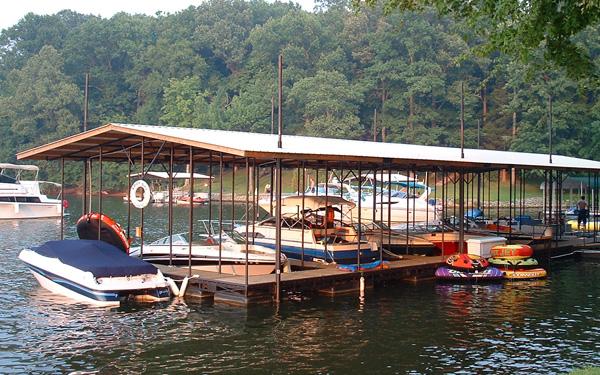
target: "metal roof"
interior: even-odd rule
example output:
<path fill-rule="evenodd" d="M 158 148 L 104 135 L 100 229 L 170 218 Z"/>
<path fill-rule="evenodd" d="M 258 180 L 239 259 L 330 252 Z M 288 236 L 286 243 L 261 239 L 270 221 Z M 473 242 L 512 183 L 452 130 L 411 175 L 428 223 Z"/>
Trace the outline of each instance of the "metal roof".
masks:
<path fill-rule="evenodd" d="M 144 162 L 155 160 L 169 162 L 172 149 L 174 162 L 179 163 L 190 161 L 189 151 L 192 146 L 194 162 L 205 163 L 217 163 L 221 154 L 225 163 L 235 163 L 241 165 L 245 162 L 245 157 L 252 158 L 258 163 L 270 162 L 277 158 L 283 159 L 285 165 L 297 165 L 301 160 L 307 167 L 324 166 L 325 161 L 330 162 L 330 168 L 337 168 L 345 163 L 362 162 L 385 168 L 399 168 L 403 166 L 412 166 L 419 170 L 438 170 L 442 167 L 451 170 L 464 167 L 474 170 L 491 170 L 512 167 L 527 169 L 548 169 L 582 171 L 600 171 L 600 162 L 552 154 L 552 163 L 548 154 L 527 153 L 472 149 L 464 149 L 464 157 L 461 157 L 461 148 L 455 148 L 324 138 L 282 135 L 282 147 L 278 149 L 278 135 L 204 129 L 125 124 L 110 124 L 17 154 L 17 159 L 57 160 L 63 158 L 67 160 L 82 160 L 98 157 L 101 151 L 103 160 L 114 161 L 140 160 L 143 146 Z"/>

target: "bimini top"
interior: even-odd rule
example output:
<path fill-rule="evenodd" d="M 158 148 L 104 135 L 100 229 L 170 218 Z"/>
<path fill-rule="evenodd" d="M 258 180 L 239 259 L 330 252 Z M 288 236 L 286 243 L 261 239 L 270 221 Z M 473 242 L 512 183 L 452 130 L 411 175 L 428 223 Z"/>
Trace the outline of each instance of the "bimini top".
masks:
<path fill-rule="evenodd" d="M 585 171 L 600 171 L 600 162 L 558 155 L 456 148 L 311 137 L 282 135 L 280 148 L 278 135 L 204 129 L 124 124 L 110 124 L 17 154 L 17 159 L 59 160 L 84 160 L 102 155 L 102 160 L 113 161 L 137 160 L 143 153 L 145 162 L 158 160 L 165 161 L 173 160 L 178 164 L 192 159 L 196 162 L 206 164 L 220 162 L 242 165 L 248 157 L 258 164 L 280 159 L 288 166 L 302 162 L 306 167 L 323 166 L 327 160 L 334 169 L 339 164 L 351 162 L 364 162 L 384 168 L 398 168 L 410 166 L 420 170 L 456 170 L 463 167 L 473 170 L 492 170 L 510 167 L 529 169 Z M 357 164 L 350 167 L 357 170 Z"/>

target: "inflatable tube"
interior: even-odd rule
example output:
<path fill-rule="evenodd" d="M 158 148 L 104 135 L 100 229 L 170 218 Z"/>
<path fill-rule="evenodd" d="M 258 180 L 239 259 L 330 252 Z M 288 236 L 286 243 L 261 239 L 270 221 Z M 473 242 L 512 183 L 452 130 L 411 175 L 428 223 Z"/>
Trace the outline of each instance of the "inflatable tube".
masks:
<path fill-rule="evenodd" d="M 90 213 L 82 216 L 77 222 L 76 226 L 79 239 L 98 240 L 98 231 L 100 227 L 100 240 L 108 243 L 118 248 L 124 252 L 128 253 L 131 242 L 122 228 L 108 216 L 97 213 Z"/>
<path fill-rule="evenodd" d="M 470 272 L 453 269 L 449 267 L 440 267 L 436 270 L 435 275 L 436 279 L 441 280 L 464 281 L 466 282 L 475 280 L 484 281 L 498 281 L 503 279 L 504 275 L 500 270 L 494 267 L 488 267 L 482 270 L 478 270 L 474 272 Z"/>
<path fill-rule="evenodd" d="M 446 262 L 450 268 L 458 270 L 472 271 L 477 270 L 481 270 L 489 266 L 489 263 L 487 259 L 473 254 L 456 254 L 449 257 Z"/>
<path fill-rule="evenodd" d="M 490 265 L 501 268 L 513 268 L 517 267 L 523 269 L 531 268 L 535 268 L 538 266 L 538 262 L 535 258 L 517 259 L 490 258 L 489 257 L 488 261 Z"/>
<path fill-rule="evenodd" d="M 497 245 L 493 246 L 490 250 L 491 257 L 498 258 L 517 260 L 522 259 L 526 259 L 532 257 L 533 253 L 533 249 L 529 246 L 520 244 L 512 245 Z"/>
<path fill-rule="evenodd" d="M 543 278 L 547 276 L 547 271 L 542 268 L 537 268 L 533 269 L 510 269 L 502 270 L 505 279 L 517 279 L 522 280 Z"/>

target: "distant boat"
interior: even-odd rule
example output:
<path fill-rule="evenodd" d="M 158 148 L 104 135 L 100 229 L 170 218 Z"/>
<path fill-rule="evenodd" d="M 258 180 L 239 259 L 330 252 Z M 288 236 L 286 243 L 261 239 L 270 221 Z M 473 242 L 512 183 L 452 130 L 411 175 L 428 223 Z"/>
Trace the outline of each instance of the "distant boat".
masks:
<path fill-rule="evenodd" d="M 352 209 L 352 221 L 359 221 L 359 203 L 360 199 L 360 220 L 365 223 L 374 221 L 389 222 L 392 226 L 409 222 L 433 222 L 439 218 L 437 206 L 428 201 L 429 194 L 434 189 L 412 179 L 407 179 L 404 175 L 393 174 L 391 181 L 386 173 L 383 178 L 384 187 L 373 188 L 373 183 L 377 186 L 381 184 L 380 177 L 367 174 L 361 177 L 361 186 L 360 195 L 358 188 L 352 184 L 358 182 L 355 178 L 341 183 L 336 181 L 326 183 L 322 182 L 308 188 L 303 192 L 304 196 L 335 197 L 342 198 L 355 204 Z M 274 203 L 267 199 L 260 200 L 258 205 L 268 212 L 273 212 Z M 282 213 L 290 213 L 291 207 L 282 207 Z M 301 197 L 301 191 L 296 194 Z"/>
<path fill-rule="evenodd" d="M 79 239 L 73 240 L 50 241 L 37 248 L 25 249 L 20 252 L 19 257 L 29 268 L 32 273 L 43 287 L 54 293 L 60 294 L 79 301 L 106 306 L 119 305 L 121 301 L 133 299 L 139 301 L 165 301 L 170 299 L 170 291 L 168 283 L 160 271 L 154 266 L 147 262 L 129 256 L 114 246 L 104 241 Z"/>
<path fill-rule="evenodd" d="M 0 163 L 0 219 L 58 218 L 59 219 L 67 206 L 66 201 L 60 200 L 60 192 L 55 199 L 48 198 L 48 196 L 42 192 L 41 185 L 50 185 L 60 191 L 61 185 L 55 182 L 43 181 L 37 181 L 39 168 L 33 165 L 19 165 Z M 22 179 L 22 174 L 27 172 L 34 173 L 34 178 L 30 180 L 26 180 Z"/>

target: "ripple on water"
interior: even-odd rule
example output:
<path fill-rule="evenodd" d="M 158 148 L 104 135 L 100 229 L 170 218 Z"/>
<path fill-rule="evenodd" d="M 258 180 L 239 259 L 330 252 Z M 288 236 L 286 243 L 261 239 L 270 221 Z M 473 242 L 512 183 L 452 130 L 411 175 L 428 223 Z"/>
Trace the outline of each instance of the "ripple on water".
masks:
<path fill-rule="evenodd" d="M 363 300 L 354 294 L 331 297 L 317 296 L 296 296 L 278 305 L 270 304 L 246 308 L 208 301 L 178 300 L 160 304 L 125 304 L 118 308 L 99 308 L 78 303 L 49 293 L 40 287 L 17 257 L 20 250 L 58 237 L 60 232 L 54 223 L 34 221 L 0 222 L 0 237 L 5 247 L 0 253 L 0 283 L 5 287 L 0 313 L 0 373 L 29 373 L 60 374 L 78 371 L 106 374 L 177 373 L 286 374 L 290 373 L 371 374 L 516 374 L 560 374 L 585 365 L 600 365 L 600 270 L 597 264 L 562 262 L 553 266 L 546 280 L 485 285 L 439 285 L 434 282 L 394 283 L 368 290 Z M 147 210 L 149 238 L 164 235 L 166 215 L 158 209 Z M 107 202 L 119 222 L 126 216 L 126 206 L 121 202 L 107 198 Z M 74 236 L 72 221 L 77 219 L 77 200 L 71 200 L 73 208 L 67 235 Z M 188 222 L 182 215 L 178 222 Z"/>

